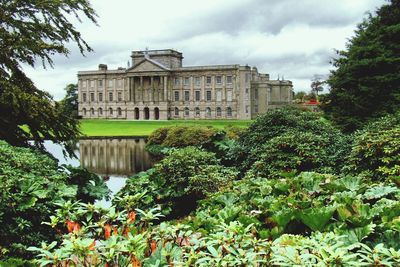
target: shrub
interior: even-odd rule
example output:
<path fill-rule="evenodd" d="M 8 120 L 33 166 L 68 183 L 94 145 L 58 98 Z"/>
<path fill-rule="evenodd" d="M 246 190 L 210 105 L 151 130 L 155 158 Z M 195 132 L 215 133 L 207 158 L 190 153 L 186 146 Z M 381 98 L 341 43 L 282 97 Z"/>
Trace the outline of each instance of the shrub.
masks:
<path fill-rule="evenodd" d="M 258 117 L 241 136 L 237 144 L 231 153 L 236 155 L 236 165 L 240 166 L 243 172 L 249 169 L 255 161 L 257 161 L 262 153 L 265 145 L 272 139 L 286 133 L 309 133 L 320 136 L 330 141 L 330 146 L 326 148 L 329 155 L 337 155 L 332 158 L 335 162 L 336 166 L 342 166 L 344 163 L 344 155 L 347 155 L 349 148 L 348 140 L 342 133 L 319 115 L 311 112 L 305 112 L 292 108 L 272 110 Z"/>
<path fill-rule="evenodd" d="M 196 201 L 203 198 L 209 194 L 217 191 L 228 184 L 235 178 L 236 174 L 233 170 L 221 166 L 214 153 L 207 152 L 194 147 L 188 147 L 171 151 L 168 156 L 155 165 L 153 169 L 133 177 L 128 180 L 126 185 L 118 194 L 118 196 L 139 194 L 145 191 L 149 193 L 140 204 L 145 208 L 158 204 L 162 204 L 162 210 L 165 215 L 169 215 L 173 209 L 172 217 L 180 216 L 189 212 L 194 209 L 196 205 Z"/>
<path fill-rule="evenodd" d="M 361 174 L 367 177 L 378 180 L 383 180 L 388 178 L 399 179 L 400 175 L 400 157 L 398 156 L 400 153 L 399 146 L 400 122 L 400 111 L 395 114 L 389 115 L 386 116 L 371 122 L 362 129 L 353 134 L 353 140 L 351 150 L 347 159 L 347 163 L 343 170 L 344 172 L 352 174 Z"/>
<path fill-rule="evenodd" d="M 212 137 L 216 135 L 218 131 L 214 128 L 210 127 L 198 126 L 173 126 L 167 127 L 160 128 L 156 130 L 148 137 L 148 141 L 147 145 L 161 145 L 165 147 L 172 147 L 179 148 L 189 146 L 199 146 L 212 141 Z"/>
<path fill-rule="evenodd" d="M 78 186 L 71 181 L 67 173 L 59 170 L 57 163 L 51 158 L 38 152 L 25 148 L 19 148 L 10 146 L 5 141 L 0 141 L 0 185 L 1 189 L 0 198 L 0 223 L 2 226 L 2 231 L 0 231 L 0 258 L 12 256 L 27 256 L 25 250 L 26 246 L 37 244 L 44 240 L 54 240 L 56 233 L 47 226 L 40 223 L 46 221 L 55 207 L 54 202 L 77 198 Z M 91 182 L 90 180 L 85 183 L 80 183 L 81 187 Z M 83 191 L 79 196 L 85 195 Z"/>
<path fill-rule="evenodd" d="M 259 157 L 259 160 L 254 163 L 251 169 L 254 174 L 258 177 L 263 177 L 268 178 L 280 176 L 282 172 L 290 172 L 317 171 L 323 173 L 332 173 L 336 167 L 337 155 L 329 153 L 329 148 L 332 144 L 330 139 L 326 135 L 322 136 L 307 132 L 287 132 L 272 139 L 266 143 Z"/>

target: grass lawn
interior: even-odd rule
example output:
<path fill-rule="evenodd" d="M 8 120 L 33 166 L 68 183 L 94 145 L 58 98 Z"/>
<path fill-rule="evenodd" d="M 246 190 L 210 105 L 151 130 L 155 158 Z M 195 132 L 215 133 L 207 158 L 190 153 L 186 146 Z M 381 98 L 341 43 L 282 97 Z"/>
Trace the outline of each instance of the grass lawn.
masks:
<path fill-rule="evenodd" d="M 247 127 L 252 121 L 238 120 L 179 120 L 157 121 L 138 121 L 116 120 L 85 119 L 80 120 L 80 128 L 83 134 L 87 136 L 146 136 L 156 129 L 162 127 L 176 125 L 197 125 L 212 126 L 221 129 L 228 125 L 232 125 L 240 127 Z"/>

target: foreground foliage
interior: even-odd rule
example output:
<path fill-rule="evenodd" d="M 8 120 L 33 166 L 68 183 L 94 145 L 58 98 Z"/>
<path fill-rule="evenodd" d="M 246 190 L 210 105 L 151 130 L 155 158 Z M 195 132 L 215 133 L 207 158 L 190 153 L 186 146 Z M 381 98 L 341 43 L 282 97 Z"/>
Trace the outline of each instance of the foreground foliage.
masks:
<path fill-rule="evenodd" d="M 40 222 L 47 221 L 55 207 L 55 202 L 64 200 L 81 199 L 89 200 L 100 199 L 106 196 L 109 191 L 103 182 L 99 181 L 97 177 L 85 177 L 86 171 L 74 167 L 75 172 L 69 176 L 65 171 L 61 171 L 57 166 L 57 162 L 47 156 L 26 148 L 19 148 L 13 147 L 0 140 L 0 186 L 2 189 L 0 195 L 0 222 L 3 226 L 0 232 L 0 258 L 13 255 L 26 255 L 26 248 L 27 246 L 36 244 L 42 240 L 51 240 L 55 238 L 55 232 Z M 74 179 L 82 179 L 78 184 Z M 77 173 L 79 169 L 82 176 Z M 88 192 L 95 188 L 94 192 Z"/>

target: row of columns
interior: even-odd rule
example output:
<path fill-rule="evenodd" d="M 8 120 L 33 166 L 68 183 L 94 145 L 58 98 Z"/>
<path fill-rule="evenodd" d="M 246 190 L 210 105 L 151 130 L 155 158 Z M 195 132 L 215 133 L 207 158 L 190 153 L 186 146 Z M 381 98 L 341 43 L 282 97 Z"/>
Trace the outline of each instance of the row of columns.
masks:
<path fill-rule="evenodd" d="M 168 76 L 164 75 L 159 76 L 136 76 L 128 77 L 128 101 L 135 102 L 148 102 L 167 101 L 168 97 Z M 144 79 L 147 77 L 149 78 L 149 85 L 145 87 Z M 157 88 L 155 85 L 154 78 L 157 77 L 159 82 Z M 137 77 L 139 77 L 139 85 L 136 84 Z"/>

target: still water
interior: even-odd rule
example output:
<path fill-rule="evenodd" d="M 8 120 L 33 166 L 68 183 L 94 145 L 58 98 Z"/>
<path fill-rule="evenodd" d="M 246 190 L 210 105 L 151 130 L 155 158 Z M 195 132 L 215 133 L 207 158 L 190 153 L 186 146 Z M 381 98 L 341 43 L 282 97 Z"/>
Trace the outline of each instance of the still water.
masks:
<path fill-rule="evenodd" d="M 141 138 L 135 139 L 96 139 L 80 140 L 77 144 L 75 152 L 77 158 L 64 157 L 61 146 L 55 144 L 50 141 L 45 141 L 45 147 L 52 155 L 58 159 L 60 164 L 69 164 L 73 166 L 82 166 L 104 178 L 113 195 L 121 189 L 125 184 L 127 178 L 139 172 L 147 170 L 152 167 L 153 163 L 150 155 L 145 149 L 145 139 Z M 110 203 L 103 200 L 99 202 L 105 206 L 109 206 Z"/>

